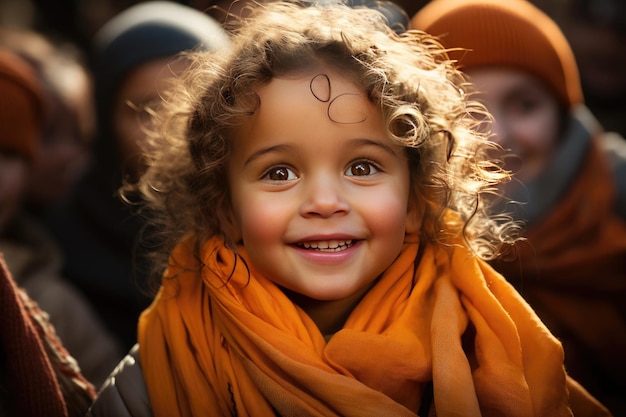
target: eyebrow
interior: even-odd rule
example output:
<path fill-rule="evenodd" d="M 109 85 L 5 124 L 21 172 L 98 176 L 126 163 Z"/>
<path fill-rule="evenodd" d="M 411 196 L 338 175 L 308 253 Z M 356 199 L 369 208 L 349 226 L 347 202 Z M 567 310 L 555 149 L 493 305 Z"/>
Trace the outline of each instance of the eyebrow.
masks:
<path fill-rule="evenodd" d="M 354 140 L 351 144 L 351 146 L 375 146 L 380 148 L 394 157 L 400 156 L 394 150 L 391 146 L 385 143 L 384 144 L 382 140 L 374 139 L 363 138 L 359 138 Z"/>
<path fill-rule="evenodd" d="M 260 149 L 251 154 L 246 160 L 243 165 L 245 167 L 256 159 L 257 159 L 266 154 L 274 152 L 288 150 L 293 146 L 284 144 L 280 144 L 278 145 L 272 146 Z"/>
<path fill-rule="evenodd" d="M 536 96 L 538 93 L 541 94 L 544 88 L 536 83 L 531 84 L 533 85 L 528 86 L 518 85 L 514 85 L 513 88 L 509 89 L 503 97 L 503 101 L 506 102 L 515 99 L 519 97 Z"/>
<path fill-rule="evenodd" d="M 358 138 L 350 141 L 350 147 L 371 146 L 379 147 L 384 151 L 394 157 L 399 157 L 392 147 L 380 140 L 365 138 Z M 264 155 L 269 153 L 283 151 L 291 149 L 293 145 L 285 144 L 280 144 L 260 149 L 251 154 L 246 160 L 243 165 L 244 167 Z"/>

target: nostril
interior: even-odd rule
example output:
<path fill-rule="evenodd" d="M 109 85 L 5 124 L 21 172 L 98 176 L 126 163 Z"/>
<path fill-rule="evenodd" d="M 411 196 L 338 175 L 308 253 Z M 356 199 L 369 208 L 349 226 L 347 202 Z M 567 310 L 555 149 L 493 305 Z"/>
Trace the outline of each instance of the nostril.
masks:
<path fill-rule="evenodd" d="M 329 217 L 346 213 L 350 211 L 350 205 L 339 189 L 335 186 L 322 183 L 310 188 L 306 198 L 301 207 L 301 214 L 304 216 Z"/>
<path fill-rule="evenodd" d="M 319 201 L 311 202 L 305 204 L 302 210 L 302 214 L 306 216 L 312 216 L 321 217 L 325 218 L 343 214 L 349 212 L 349 205 L 346 203 L 339 200 L 334 201 L 329 201 L 323 202 Z"/>

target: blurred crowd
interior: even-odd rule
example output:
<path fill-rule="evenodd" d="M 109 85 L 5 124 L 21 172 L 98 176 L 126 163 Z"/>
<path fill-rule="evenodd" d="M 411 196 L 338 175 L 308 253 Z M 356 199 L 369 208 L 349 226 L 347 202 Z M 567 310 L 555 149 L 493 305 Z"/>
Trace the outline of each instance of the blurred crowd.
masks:
<path fill-rule="evenodd" d="M 575 53 L 580 70 L 587 103 L 607 130 L 626 134 L 626 123 L 623 116 L 625 104 L 623 99 L 626 94 L 626 81 L 622 74 L 626 64 L 626 33 L 626 4 L 618 0 L 530 0 L 554 19 L 565 33 Z M 100 26 L 116 14 L 139 1 L 135 0 L 110 0 L 80 1 L 64 0 L 53 2 L 38 0 L 1 0 L 0 5 L 0 22 L 4 25 L 33 27 L 37 30 L 61 36 L 83 49 L 89 47 L 91 38 Z M 247 0 L 191 0 L 177 2 L 204 11 L 221 22 L 226 20 L 227 10 L 238 13 Z M 393 0 L 408 16 L 412 16 L 429 0 Z"/>
<path fill-rule="evenodd" d="M 150 216 L 116 194 L 123 182 L 139 177 L 145 165 L 138 148 L 151 112 L 155 111 L 166 79 L 185 69 L 185 59 L 173 59 L 178 53 L 200 47 L 210 49 L 228 45 L 228 34 L 251 1 L 193 0 L 182 2 L 157 2 L 162 9 L 141 9 L 141 1 L 123 0 L 29 0 L 0 0 L 0 248 L 3 277 L 15 282 L 5 287 L 22 295 L 12 298 L 22 313 L 33 299 L 54 328 L 52 339 L 63 347 L 58 355 L 66 361 L 78 361 L 72 379 L 83 395 L 91 398 L 121 358 L 136 342 L 137 317 L 149 305 L 153 292 L 148 288 L 150 236 L 158 231 L 144 229 L 141 216 Z M 531 1 L 555 21 L 571 46 L 580 79 L 580 96 L 555 105 L 562 119 L 575 112 L 575 122 L 590 132 L 587 147 L 569 146 L 561 172 L 551 171 L 525 179 L 523 195 L 515 194 L 515 199 L 529 202 L 519 219 L 527 222 L 531 249 L 521 247 L 511 258 L 493 262 L 517 286 L 557 336 L 563 339 L 573 374 L 617 415 L 626 414 L 626 402 L 622 399 L 626 380 L 626 313 L 624 300 L 626 280 L 626 142 L 626 4 L 620 0 L 535 0 Z M 593 172 L 608 172 L 593 181 L 616 181 L 602 208 L 590 204 L 594 221 L 560 210 L 560 218 L 549 217 L 569 195 L 576 175 L 586 169 L 583 160 L 593 154 Z M 587 222 L 592 230 L 607 230 L 602 237 L 588 235 L 590 245 L 579 245 L 561 257 L 559 251 L 581 237 L 569 235 L 559 241 L 547 223 L 560 230 Z M 395 7 L 382 7 L 399 28 L 408 27 L 413 18 L 429 1 L 395 0 Z M 598 248 L 598 239 L 616 244 L 579 268 L 576 262 Z M 563 183 L 543 182 L 555 188 L 533 192 L 533 180 L 557 177 L 565 171 Z M 575 291 L 547 275 L 575 277 L 578 285 Z M 20 355 L 2 339 L 5 364 Z M 0 412 L 20 407 L 5 399 L 0 402 Z M 598 193 L 586 191 L 575 204 L 594 199 Z M 446 25 L 435 26 L 439 36 L 454 30 Z M 498 123 L 497 109 L 485 97 L 485 103 Z M 602 360 L 602 355 L 611 360 L 617 356 L 614 370 Z M 577 367 L 574 362 L 588 361 L 596 374 L 586 367 Z M 611 275 L 611 282 L 601 283 L 596 274 Z M 616 322 L 604 332 L 588 329 Z M 523 158 L 524 149 L 510 145 L 512 152 Z M 596 322 L 592 316 L 601 309 L 608 313 Z M 595 146 L 592 138 L 602 133 L 603 143 Z M 39 331 L 32 336 L 43 341 L 48 333 Z M 548 161 L 553 152 L 546 146 L 542 151 Z M 584 305 L 587 294 L 593 294 L 593 304 Z M 613 334 L 611 340 L 593 340 L 607 335 Z M 6 374 L 0 380 L 4 396 Z M 600 268 L 613 263 L 614 270 Z M 574 291 L 571 300 L 563 294 Z M 574 105 L 585 103 L 584 111 Z M 555 127 L 561 134 L 567 127 Z M 60 362 L 49 360 L 48 367 Z M 469 72 L 479 80 L 481 74 Z"/>

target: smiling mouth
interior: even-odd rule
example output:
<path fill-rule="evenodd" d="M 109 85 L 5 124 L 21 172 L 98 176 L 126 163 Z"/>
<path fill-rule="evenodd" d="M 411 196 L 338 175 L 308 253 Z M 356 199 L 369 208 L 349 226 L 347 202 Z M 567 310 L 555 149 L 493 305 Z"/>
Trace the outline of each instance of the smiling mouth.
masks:
<path fill-rule="evenodd" d="M 326 241 L 308 242 L 298 243 L 297 246 L 308 250 L 312 250 L 326 252 L 337 252 L 342 251 L 347 249 L 353 245 L 353 240 L 332 240 L 330 241 Z"/>

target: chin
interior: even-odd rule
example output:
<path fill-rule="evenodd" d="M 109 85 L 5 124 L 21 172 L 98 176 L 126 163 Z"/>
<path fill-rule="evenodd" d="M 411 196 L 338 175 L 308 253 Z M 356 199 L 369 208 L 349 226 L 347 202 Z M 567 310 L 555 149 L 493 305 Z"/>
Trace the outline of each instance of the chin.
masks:
<path fill-rule="evenodd" d="M 331 302 L 335 302 L 352 298 L 356 296 L 360 298 L 365 292 L 363 289 L 356 289 L 356 290 L 341 288 L 343 289 L 330 289 L 330 288 L 322 290 L 308 291 L 303 289 L 295 290 L 282 287 L 284 293 L 291 299 L 297 302 L 300 301 L 307 300 L 320 303 Z"/>

